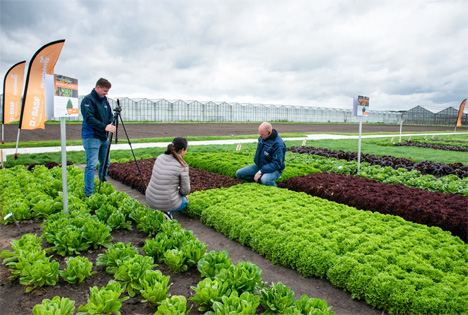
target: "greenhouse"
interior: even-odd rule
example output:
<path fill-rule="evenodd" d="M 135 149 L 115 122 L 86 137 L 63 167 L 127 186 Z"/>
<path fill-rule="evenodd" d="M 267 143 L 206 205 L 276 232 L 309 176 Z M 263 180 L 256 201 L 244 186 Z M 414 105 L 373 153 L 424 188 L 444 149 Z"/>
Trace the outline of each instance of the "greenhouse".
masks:
<path fill-rule="evenodd" d="M 124 121 L 139 121 L 172 122 L 185 121 L 198 122 L 252 122 L 265 121 L 288 122 L 349 123 L 359 122 L 360 117 L 363 123 L 378 123 L 393 124 L 400 123 L 403 118 L 403 124 L 420 125 L 440 125 L 455 126 L 458 115 L 458 109 L 450 107 L 436 113 L 422 106 L 418 106 L 406 111 L 370 111 L 369 116 L 354 116 L 351 109 L 302 106 L 261 104 L 255 103 L 202 102 L 195 100 L 180 100 L 152 99 L 137 99 L 123 98 L 119 99 L 122 109 L 121 116 Z M 462 117 L 462 125 L 468 125 L 468 114 L 464 113 Z M 117 99 L 108 98 L 112 107 L 117 106 Z M 82 121 L 81 113 L 78 117 L 71 117 L 66 120 Z M 80 104 L 83 96 L 79 96 Z M 52 118 L 48 120 L 58 120 L 58 118 Z M 1 105 L 0 112 L 3 116 Z"/>

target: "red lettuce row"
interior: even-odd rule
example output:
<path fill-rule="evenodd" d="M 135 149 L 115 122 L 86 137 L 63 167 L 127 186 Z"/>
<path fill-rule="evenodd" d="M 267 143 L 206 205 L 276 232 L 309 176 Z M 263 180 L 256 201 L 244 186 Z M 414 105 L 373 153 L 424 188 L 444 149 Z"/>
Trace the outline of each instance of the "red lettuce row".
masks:
<path fill-rule="evenodd" d="M 361 154 L 361 158 L 360 161 L 369 163 L 371 165 L 379 165 L 383 167 L 389 166 L 395 169 L 402 168 L 410 170 L 418 170 L 424 175 L 432 175 L 436 177 L 440 177 L 453 174 L 461 178 L 468 177 L 468 166 L 461 163 L 446 164 L 444 163 L 428 161 L 415 162 L 404 158 L 399 158 L 391 156 L 382 156 L 380 157 L 373 154 Z M 346 152 L 342 150 L 334 150 L 326 148 L 292 146 L 287 150 L 296 153 L 324 156 L 351 161 L 357 161 L 358 157 L 358 152 Z"/>
<path fill-rule="evenodd" d="M 156 158 L 138 160 L 138 167 L 141 169 L 142 177 L 139 173 L 135 161 L 132 161 L 124 163 L 111 163 L 108 170 L 108 175 L 112 178 L 121 182 L 126 185 L 131 187 L 137 190 L 143 194 L 145 194 L 145 188 L 149 183 L 152 174 L 154 163 Z M 230 187 L 242 183 L 240 180 L 198 169 L 189 167 L 189 171 L 191 188 L 191 192 L 224 187 Z"/>
<path fill-rule="evenodd" d="M 448 194 L 437 192 L 431 192 L 399 184 L 393 184 L 381 183 L 371 179 L 350 175 L 322 172 L 288 179 L 281 182 L 277 187 L 286 188 L 293 191 L 305 193 L 339 203 L 348 205 L 359 209 L 399 216 L 409 221 L 430 226 L 437 226 L 468 242 L 468 197 L 456 194 Z"/>

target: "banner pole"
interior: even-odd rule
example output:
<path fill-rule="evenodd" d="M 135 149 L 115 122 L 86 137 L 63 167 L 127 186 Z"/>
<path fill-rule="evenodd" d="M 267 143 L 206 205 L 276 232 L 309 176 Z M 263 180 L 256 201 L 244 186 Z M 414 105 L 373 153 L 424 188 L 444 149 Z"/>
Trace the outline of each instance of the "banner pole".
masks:
<path fill-rule="evenodd" d="M 64 213 L 68 215 L 68 200 L 67 179 L 67 169 L 66 148 L 66 124 L 65 117 L 60 117 L 61 131 L 61 146 L 62 168 L 62 175 L 63 197 L 63 205 Z"/>
<path fill-rule="evenodd" d="M 1 143 L 4 144 L 4 125 L 2 121 L 2 139 Z"/>
<path fill-rule="evenodd" d="M 18 157 L 18 149 L 20 134 L 21 129 L 19 127 L 18 131 L 16 145 L 16 150 L 14 155 L 14 159 L 15 161 Z"/>

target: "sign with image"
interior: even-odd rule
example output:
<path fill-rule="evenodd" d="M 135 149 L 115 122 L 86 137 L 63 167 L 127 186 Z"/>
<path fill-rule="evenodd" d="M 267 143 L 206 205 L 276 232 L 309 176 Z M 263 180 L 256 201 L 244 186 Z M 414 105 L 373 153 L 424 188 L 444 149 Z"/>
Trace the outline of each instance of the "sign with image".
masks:
<path fill-rule="evenodd" d="M 355 97 L 354 96 L 353 105 L 353 115 L 356 116 L 369 116 L 369 97 L 357 95 L 359 96 Z"/>
<path fill-rule="evenodd" d="M 50 109 L 47 116 L 60 117 L 71 117 L 78 116 L 79 112 L 78 95 L 78 80 L 74 78 L 67 77 L 62 75 L 55 74 L 47 79 L 50 92 L 46 95 L 52 94 L 51 97 L 47 97 L 47 101 L 51 101 L 48 107 L 46 108 Z"/>

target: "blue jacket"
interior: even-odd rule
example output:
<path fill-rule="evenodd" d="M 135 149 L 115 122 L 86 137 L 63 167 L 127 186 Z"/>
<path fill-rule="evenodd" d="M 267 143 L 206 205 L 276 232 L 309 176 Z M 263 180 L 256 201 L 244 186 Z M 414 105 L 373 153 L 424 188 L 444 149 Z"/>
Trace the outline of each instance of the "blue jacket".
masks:
<path fill-rule="evenodd" d="M 81 103 L 81 112 L 83 117 L 82 132 L 82 138 L 95 138 L 99 139 L 103 141 L 107 139 L 107 133 L 104 128 L 109 124 L 113 122 L 114 118 L 112 113 L 112 109 L 106 97 L 101 98 L 93 88 L 91 93 L 84 97 Z"/>
<path fill-rule="evenodd" d="M 275 171 L 282 173 L 285 167 L 285 162 L 286 146 L 281 138 L 275 129 L 273 129 L 272 133 L 266 140 L 259 136 L 257 148 L 254 160 L 255 164 L 261 169 L 262 174 L 267 173 L 271 173 Z"/>

